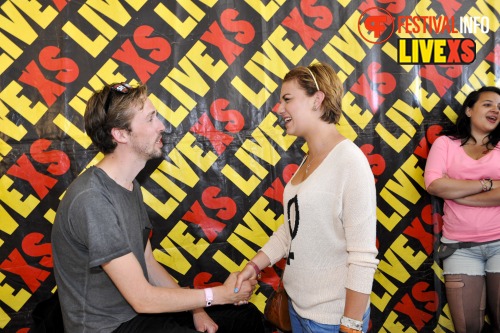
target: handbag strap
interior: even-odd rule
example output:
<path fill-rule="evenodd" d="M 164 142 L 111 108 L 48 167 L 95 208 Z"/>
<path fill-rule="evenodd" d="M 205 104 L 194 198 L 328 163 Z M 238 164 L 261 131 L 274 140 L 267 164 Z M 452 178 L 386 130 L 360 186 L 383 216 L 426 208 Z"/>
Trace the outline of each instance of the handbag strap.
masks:
<path fill-rule="evenodd" d="M 284 289 L 282 277 L 280 277 L 280 281 L 279 282 L 276 290 L 279 291 Z"/>

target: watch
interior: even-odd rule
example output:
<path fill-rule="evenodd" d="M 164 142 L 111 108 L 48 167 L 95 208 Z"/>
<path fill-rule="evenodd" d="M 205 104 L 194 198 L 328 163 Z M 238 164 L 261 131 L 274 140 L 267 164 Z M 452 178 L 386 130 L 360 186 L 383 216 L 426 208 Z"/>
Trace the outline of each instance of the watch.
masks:
<path fill-rule="evenodd" d="M 205 288 L 204 291 L 205 293 L 206 307 L 210 307 L 212 305 L 213 299 L 213 292 L 212 288 Z"/>

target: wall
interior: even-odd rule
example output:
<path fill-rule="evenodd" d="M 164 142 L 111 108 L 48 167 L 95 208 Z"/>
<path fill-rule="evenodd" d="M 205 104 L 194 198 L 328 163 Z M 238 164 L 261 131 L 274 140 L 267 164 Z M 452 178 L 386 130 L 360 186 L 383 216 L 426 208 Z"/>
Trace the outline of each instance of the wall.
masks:
<path fill-rule="evenodd" d="M 344 115 L 338 129 L 362 148 L 371 164 L 378 191 L 378 241 L 380 262 L 372 294 L 372 332 L 453 331 L 443 291 L 441 269 L 433 254 L 440 231 L 439 202 L 432 201 L 423 188 L 423 171 L 428 150 L 440 128 L 453 123 L 460 105 L 467 93 L 484 85 L 498 85 L 500 58 L 499 12 L 494 0 L 467 1 L 395 1 L 265 0 L 226 1 L 209 0 L 153 1 L 136 0 L 38 1 L 9 0 L 0 4 L 0 329 L 9 332 L 28 332 L 32 307 L 55 291 L 49 236 L 57 206 L 69 183 L 84 169 L 102 159 L 84 132 L 83 115 L 86 99 L 107 82 L 144 82 L 150 87 L 150 96 L 167 128 L 165 159 L 150 162 L 139 176 L 148 211 L 155 228 L 152 238 L 155 256 L 183 286 L 206 286 L 222 282 L 230 271 L 240 270 L 283 221 L 281 199 L 283 189 L 307 149 L 302 141 L 286 134 L 276 113 L 281 79 L 290 68 L 320 60 L 333 65 L 345 85 Z M 266 269 L 252 301 L 262 310 L 283 265 Z"/>

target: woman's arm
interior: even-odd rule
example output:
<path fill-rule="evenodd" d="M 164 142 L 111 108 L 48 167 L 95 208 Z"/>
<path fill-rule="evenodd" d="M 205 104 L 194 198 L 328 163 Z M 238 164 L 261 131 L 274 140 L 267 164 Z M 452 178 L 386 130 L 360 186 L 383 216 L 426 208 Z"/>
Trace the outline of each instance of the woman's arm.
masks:
<path fill-rule="evenodd" d="M 435 180 L 427 187 L 427 192 L 432 195 L 440 197 L 444 199 L 457 199 L 472 195 L 478 194 L 483 192 L 483 188 L 481 182 L 478 180 L 462 180 L 449 178 L 445 173 L 443 177 Z"/>
<path fill-rule="evenodd" d="M 363 316 L 366 311 L 367 305 L 369 301 L 370 295 L 354 291 L 350 289 L 346 289 L 346 299 L 344 311 L 344 316 L 353 319 L 357 321 L 363 321 Z"/>
<path fill-rule="evenodd" d="M 424 179 L 427 192 L 432 195 L 445 199 L 451 200 L 461 198 L 483 192 L 482 184 L 479 179 L 458 179 L 450 177 L 448 166 L 457 167 L 453 162 L 449 160 L 453 156 L 459 153 L 462 148 L 457 146 L 453 141 L 446 137 L 439 137 L 433 144 L 429 152 L 425 168 Z M 469 177 L 462 178 L 475 178 L 473 174 Z"/>
<path fill-rule="evenodd" d="M 478 207 L 485 207 L 500 206 L 500 189 L 498 186 L 498 181 L 493 181 L 493 186 L 491 191 L 477 193 L 477 194 L 467 196 L 462 198 L 458 198 L 453 201 L 463 205 Z"/>
<path fill-rule="evenodd" d="M 260 271 L 266 267 L 270 265 L 270 259 L 264 252 L 260 251 L 252 258 L 252 260 L 248 262 L 244 269 L 239 273 L 237 277 L 237 281 L 235 286 L 235 290 L 239 290 L 243 282 L 250 279 L 258 279 Z"/>

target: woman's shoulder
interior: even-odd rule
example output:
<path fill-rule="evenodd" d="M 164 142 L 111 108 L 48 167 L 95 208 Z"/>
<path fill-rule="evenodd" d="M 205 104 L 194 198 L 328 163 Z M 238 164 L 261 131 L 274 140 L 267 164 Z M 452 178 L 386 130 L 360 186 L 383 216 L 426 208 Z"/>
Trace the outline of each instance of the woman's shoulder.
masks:
<path fill-rule="evenodd" d="M 363 151 L 360 146 L 355 143 L 349 139 L 345 139 L 339 143 L 336 148 L 337 148 L 336 153 L 329 157 L 334 160 L 338 163 L 342 163 L 341 164 L 349 167 L 343 171 L 345 172 L 352 172 L 357 173 L 361 169 L 366 169 L 371 171 L 367 156 Z"/>
<path fill-rule="evenodd" d="M 344 150 L 357 151 L 362 152 L 359 146 L 348 138 L 345 138 L 336 145 L 334 149 L 337 148 L 339 149 L 337 150 Z"/>
<path fill-rule="evenodd" d="M 435 139 L 435 140 L 432 145 L 432 146 L 436 146 L 440 145 L 445 146 L 451 146 L 460 147 L 461 145 L 461 140 L 459 139 L 453 138 L 449 136 L 445 135 L 442 135 Z"/>
<path fill-rule="evenodd" d="M 331 160 L 342 161 L 348 161 L 357 160 L 361 157 L 365 157 L 365 155 L 359 146 L 351 140 L 346 138 L 336 144 L 336 145 L 328 155 L 327 157 Z"/>

